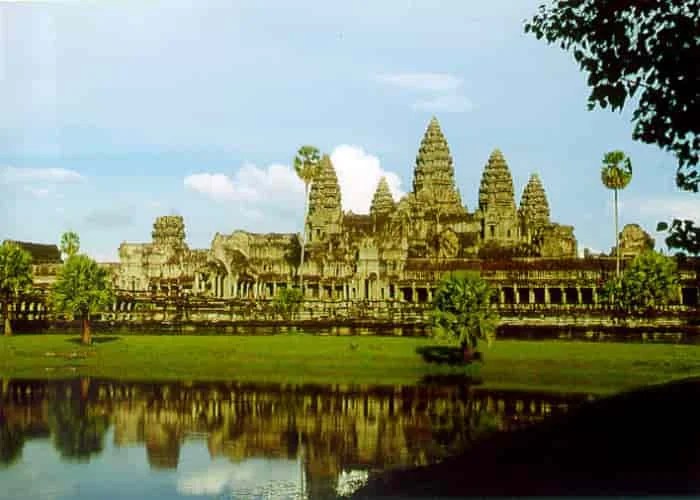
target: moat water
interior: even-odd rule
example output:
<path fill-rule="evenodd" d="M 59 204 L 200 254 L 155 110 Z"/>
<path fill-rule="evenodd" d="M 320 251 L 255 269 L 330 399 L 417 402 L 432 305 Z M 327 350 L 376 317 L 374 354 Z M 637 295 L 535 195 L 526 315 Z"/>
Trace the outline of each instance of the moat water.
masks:
<path fill-rule="evenodd" d="M 4 380 L 0 405 L 0 498 L 102 499 L 125 498 L 331 498 L 351 493 L 373 475 L 394 468 L 430 464 L 468 449 L 477 440 L 491 433 L 516 429 L 569 410 L 589 398 L 585 394 L 561 396 L 520 392 L 482 390 L 455 380 L 433 380 L 413 386 L 286 386 L 229 382 L 209 383 L 184 383 L 125 382 L 85 378 L 67 381 Z"/>

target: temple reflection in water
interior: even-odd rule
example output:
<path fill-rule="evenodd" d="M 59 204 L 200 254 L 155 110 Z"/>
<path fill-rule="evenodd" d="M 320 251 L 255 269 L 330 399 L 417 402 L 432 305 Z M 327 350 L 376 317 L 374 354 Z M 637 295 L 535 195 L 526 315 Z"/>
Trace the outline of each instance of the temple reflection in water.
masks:
<path fill-rule="evenodd" d="M 494 430 L 508 430 L 537 421 L 581 402 L 585 396 L 559 396 L 513 392 L 493 392 L 463 385 L 369 386 L 290 386 L 235 383 L 154 383 L 122 382 L 86 378 L 68 381 L 3 381 L 0 415 L 0 460 L 7 470 L 0 470 L 0 479 L 22 463 L 23 448 L 34 442 L 50 443 L 63 462 L 91 462 L 106 454 L 105 449 L 146 448 L 142 468 L 148 464 L 152 474 L 180 468 L 189 450 L 200 455 L 206 450 L 208 461 L 222 468 L 221 461 L 251 468 L 246 474 L 263 475 L 268 487 L 287 497 L 318 498 L 334 496 L 341 482 L 391 468 L 428 464 L 464 450 L 478 437 Z M 221 493 L 190 478 L 179 479 L 178 492 L 184 494 Z M 246 483 L 238 475 L 237 484 Z"/>

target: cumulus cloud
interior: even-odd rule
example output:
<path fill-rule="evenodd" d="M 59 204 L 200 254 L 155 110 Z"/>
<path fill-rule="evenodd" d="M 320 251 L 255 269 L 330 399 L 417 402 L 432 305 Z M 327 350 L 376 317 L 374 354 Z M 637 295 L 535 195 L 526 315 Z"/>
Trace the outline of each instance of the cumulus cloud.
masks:
<path fill-rule="evenodd" d="M 429 73 L 414 72 L 412 73 L 398 73 L 382 74 L 377 76 L 377 80 L 383 83 L 407 89 L 423 91 L 443 92 L 448 91 L 452 91 L 458 88 L 463 84 L 462 79 L 453 75 L 444 73 Z"/>
<path fill-rule="evenodd" d="M 24 167 L 0 166 L 0 183 L 5 184 L 53 183 L 73 183 L 82 181 L 85 178 L 75 170 L 60 168 L 36 168 Z"/>
<path fill-rule="evenodd" d="M 221 173 L 199 173 L 187 176 L 184 180 L 184 186 L 188 189 L 207 196 L 215 200 L 220 201 L 263 202 L 283 200 L 288 201 L 298 198 L 303 192 L 303 185 L 289 165 L 273 164 L 265 168 L 261 168 L 251 164 L 245 164 L 231 176 Z"/>
<path fill-rule="evenodd" d="M 415 110 L 432 112 L 436 113 L 441 112 L 458 113 L 471 111 L 473 109 L 473 105 L 471 101 L 465 97 L 460 95 L 440 95 L 429 98 L 420 100 L 414 103 L 411 107 Z"/>
<path fill-rule="evenodd" d="M 390 190 L 396 201 L 404 194 L 400 188 L 401 180 L 397 174 L 383 169 L 378 158 L 364 151 L 361 147 L 349 145 L 340 145 L 335 148 L 331 155 L 331 160 L 336 170 L 341 191 L 342 201 L 344 210 L 350 210 L 356 213 L 368 213 L 373 195 L 379 181 L 382 176 L 386 177 Z"/>

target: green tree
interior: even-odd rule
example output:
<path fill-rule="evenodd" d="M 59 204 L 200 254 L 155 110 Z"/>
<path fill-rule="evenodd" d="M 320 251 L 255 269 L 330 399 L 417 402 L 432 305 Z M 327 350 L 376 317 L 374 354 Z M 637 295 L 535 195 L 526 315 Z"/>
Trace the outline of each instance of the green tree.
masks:
<path fill-rule="evenodd" d="M 565 1 L 559 0 L 539 7 L 537 14 L 525 23 L 525 30 L 572 53 L 581 70 L 588 73 L 588 84 L 592 91 L 588 99 L 589 109 L 610 106 L 613 111 L 619 110 L 640 91 L 632 120 L 634 124 L 633 138 L 648 144 L 655 144 L 677 156 L 677 183 L 680 188 L 697 192 L 700 179 L 697 168 L 700 151 L 700 93 L 698 89 L 700 82 L 700 39 L 698 27 L 700 23 L 700 0 L 575 0 Z"/>
<path fill-rule="evenodd" d="M 274 304 L 275 311 L 285 320 L 290 321 L 299 310 L 301 306 L 303 296 L 301 290 L 297 288 L 282 288 L 275 297 Z"/>
<path fill-rule="evenodd" d="M 308 145 L 304 145 L 299 149 L 294 159 L 294 168 L 298 176 L 304 184 L 305 188 L 305 197 L 304 210 L 303 229 L 301 234 L 299 275 L 300 285 L 303 294 L 303 270 L 305 253 L 306 231 L 309 203 L 309 196 L 311 185 L 321 172 L 320 153 L 316 147 Z"/>
<path fill-rule="evenodd" d="M 625 270 L 621 277 L 617 277 L 606 283 L 602 295 L 603 300 L 616 307 L 629 313 L 647 314 L 654 311 L 657 307 L 665 305 L 678 297 L 679 279 L 675 258 L 665 256 L 655 251 L 646 251 L 637 256 Z"/>
<path fill-rule="evenodd" d="M 11 321 L 11 309 L 10 305 L 15 303 L 21 293 L 29 288 L 32 284 L 32 279 L 31 256 L 28 252 L 16 245 L 10 242 L 4 242 L 0 247 L 0 292 L 3 303 L 4 331 L 4 335 L 8 336 L 12 335 Z"/>
<path fill-rule="evenodd" d="M 451 272 L 444 277 L 438 285 L 433 301 L 433 335 L 437 337 L 452 340 L 457 340 L 463 350 L 465 360 L 469 361 L 473 358 L 473 354 L 479 340 L 484 340 L 490 345 L 495 338 L 499 316 L 491 306 L 491 298 L 494 292 L 486 281 L 476 272 Z"/>
<path fill-rule="evenodd" d="M 60 245 L 60 250 L 67 258 L 77 254 L 80 248 L 80 241 L 79 237 L 77 233 L 73 231 L 69 231 L 62 234 Z"/>
<path fill-rule="evenodd" d="M 604 156 L 603 165 L 601 169 L 601 179 L 606 188 L 614 190 L 614 213 L 615 235 L 616 261 L 616 275 L 619 276 L 620 272 L 619 224 L 618 219 L 618 191 L 624 189 L 629 183 L 632 177 L 632 167 L 630 159 L 621 151 L 613 151 L 608 153 Z"/>
<path fill-rule="evenodd" d="M 113 300 L 113 293 L 107 269 L 102 268 L 92 259 L 85 255 L 80 254 L 69 257 L 64 264 L 51 290 L 50 301 L 56 311 L 65 312 L 81 317 L 82 322 L 81 333 L 82 343 L 91 344 L 90 319 L 91 314 L 111 304 Z"/>

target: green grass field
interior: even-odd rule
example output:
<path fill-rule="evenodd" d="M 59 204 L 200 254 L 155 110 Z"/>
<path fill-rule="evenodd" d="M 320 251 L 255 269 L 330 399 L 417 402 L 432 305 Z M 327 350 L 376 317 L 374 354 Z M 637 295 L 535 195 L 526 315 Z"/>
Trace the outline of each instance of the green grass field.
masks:
<path fill-rule="evenodd" d="M 430 375 L 478 374 L 485 387 L 495 388 L 608 394 L 649 384 L 700 375 L 700 346 L 664 344 L 638 344 L 550 341 L 525 341 L 499 340 L 489 349 L 484 346 L 485 364 L 477 364 L 477 369 L 427 362 L 418 351 L 435 346 L 435 341 L 425 338 L 367 337 L 332 337 L 292 334 L 271 336 L 95 336 L 95 344 L 85 347 L 77 343 L 78 336 L 50 335 L 20 335 L 0 338 L 0 378 L 63 378 L 83 376 L 149 380 L 227 380 L 290 383 L 362 384 L 413 384 Z"/>

